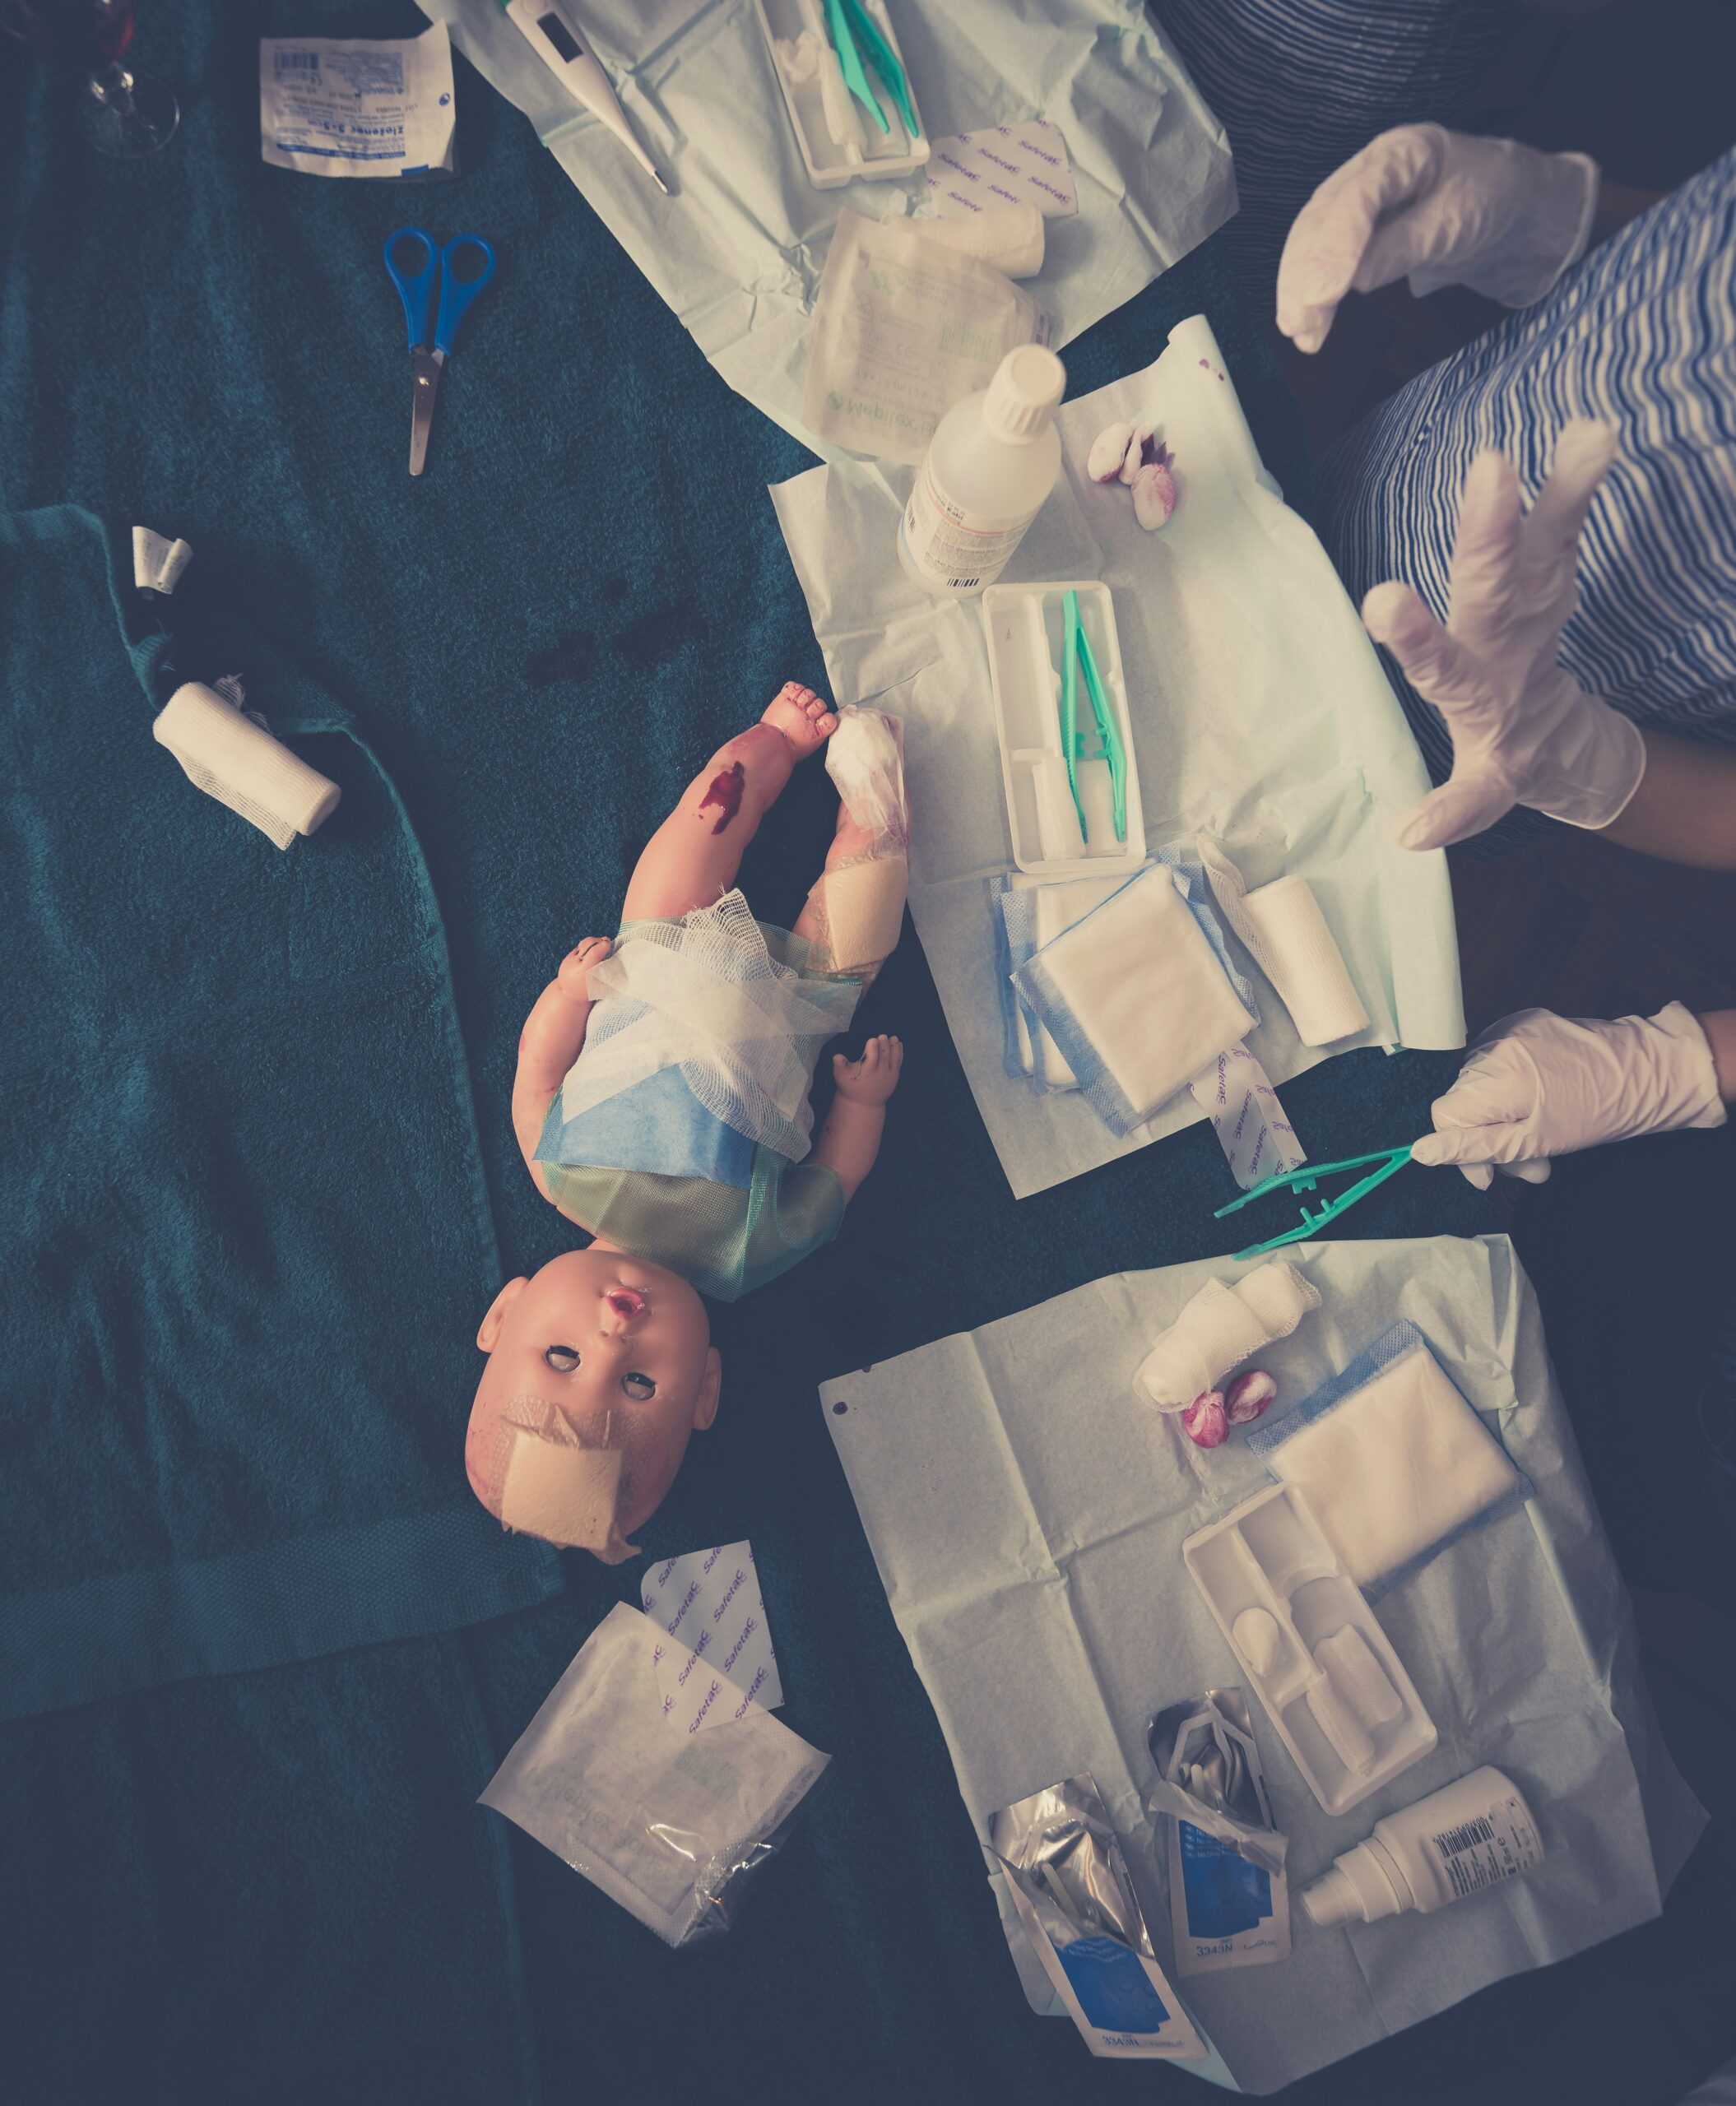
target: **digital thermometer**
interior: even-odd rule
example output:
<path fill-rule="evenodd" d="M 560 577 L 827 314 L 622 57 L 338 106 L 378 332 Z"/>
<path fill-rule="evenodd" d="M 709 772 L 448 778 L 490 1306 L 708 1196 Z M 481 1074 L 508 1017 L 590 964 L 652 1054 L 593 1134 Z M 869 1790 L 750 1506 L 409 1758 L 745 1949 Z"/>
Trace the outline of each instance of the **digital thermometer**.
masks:
<path fill-rule="evenodd" d="M 671 194 L 668 184 L 632 130 L 607 74 L 569 12 L 554 0 L 508 0 L 505 13 L 571 93 L 621 141 L 666 196 Z"/>

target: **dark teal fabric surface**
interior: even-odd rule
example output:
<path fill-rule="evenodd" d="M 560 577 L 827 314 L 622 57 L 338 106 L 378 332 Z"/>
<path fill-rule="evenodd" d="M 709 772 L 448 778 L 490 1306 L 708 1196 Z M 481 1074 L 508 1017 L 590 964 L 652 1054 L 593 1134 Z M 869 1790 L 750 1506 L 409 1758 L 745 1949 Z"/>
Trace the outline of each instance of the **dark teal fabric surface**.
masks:
<path fill-rule="evenodd" d="M 1067 2025 L 1032 2017 L 1019 1992 L 937 1726 L 897 1635 L 814 1396 L 819 1380 L 1116 1271 L 1232 1248 L 1222 1157 L 1201 1129 L 1015 1207 L 972 1104 L 920 951 L 908 936 L 863 1005 L 862 1028 L 898 1030 L 909 1049 L 881 1162 L 827 1250 L 718 1317 L 724 1405 L 643 1540 L 648 1557 L 750 1538 L 788 1697 L 782 1717 L 835 1759 L 735 1929 L 712 1949 L 673 1955 L 558 1861 L 473 1804 L 476 1793 L 608 1606 L 636 1596 L 638 1570 L 568 1561 L 564 1598 L 457 1631 L 142 1691 L 0 1727 L 0 2090 L 24 2106 L 561 2102 L 1011 2102 L 1204 2098 L 1182 2072 L 1091 2064 Z M 256 38 L 262 32 L 413 33 L 408 5 L 146 3 L 137 56 L 173 77 L 187 111 L 181 137 L 142 169 L 88 160 L 69 123 L 67 84 L 12 73 L 0 93 L 0 507 L 81 503 L 186 536 L 199 551 L 177 612 L 269 716 L 304 681 L 354 719 L 414 820 L 443 918 L 503 1269 L 529 1270 L 566 1240 L 517 1160 L 507 1113 L 513 1046 L 530 1000 L 577 939 L 614 927 L 633 857 L 697 765 L 787 679 L 823 671 L 764 486 L 806 465 L 797 447 L 726 392 L 522 123 L 459 64 L 460 179 L 409 190 L 267 170 L 258 160 Z M 1302 2106 L 1573 2099 L 1592 2106 L 1664 2106 L 1729 2047 L 1736 1946 L 1724 1871 L 1702 1851 L 1661 1922 L 1548 1974 L 1522 1978 L 1294 2090 Z M 473 1198 L 455 1164 L 443 1220 L 397 1204 L 396 1105 L 328 1069 L 230 1078 L 198 1131 L 259 1149 L 294 1130 L 302 1153 L 273 1174 L 320 1180 L 374 1206 L 381 1265 L 469 1235 Z M 1076 392 L 1149 360 L 1177 319 L 1209 313 L 1269 464 L 1294 496 L 1305 492 L 1299 425 L 1214 249 L 1191 258 L 1067 354 Z M 426 477 L 406 477 L 410 370 L 380 243 L 408 218 L 493 240 L 501 262 L 443 384 Z M 473 1236 L 462 1266 L 430 1260 L 410 1360 L 426 1413 L 390 1438 L 392 1483 L 463 1498 L 460 1440 L 488 1279 Z M 1358 1053 L 1287 1088 L 1286 1106 L 1321 1157 L 1418 1133 L 1451 1058 Z M 768 823 L 743 871 L 755 912 L 787 925 L 824 851 L 834 805 L 823 777 L 806 770 Z M 350 833 L 332 829 L 280 859 L 149 749 L 131 774 L 103 754 L 117 800 L 187 799 L 290 884 L 333 886 Z M 1348 1224 L 1368 1236 L 1488 1229 L 1497 1212 L 1458 1178 L 1413 1172 L 1392 1181 Z M 70 1116 L 50 1053 L 9 1104 L 5 1179 L 49 1156 Z M 310 1501 L 371 1452 L 364 1426 L 285 1460 L 272 1499 Z M 53 740 L 73 658 L 8 682 Z M 391 1059 L 429 1059 L 430 1014 L 405 1001 Z M 384 823 L 358 766 L 334 827 Z M 1653 1468 L 1610 1420 L 1605 1460 L 1633 1482 Z M 158 912 L 153 864 L 128 871 L 129 911 Z M 1666 1192 L 1699 1136 L 1646 1155 Z M 261 1318 L 261 1382 L 296 1354 Z M 334 922 L 330 971 L 362 963 Z M 98 1240 L 103 1263 L 125 1253 L 125 1220 Z M 1570 1319 L 1584 1273 L 1557 1285 Z M 340 741 L 307 744 L 331 772 Z"/>
<path fill-rule="evenodd" d="M 0 1334 L 7 1342 L 0 1431 L 0 1716 L 77 1703 L 189 1676 L 274 1664 L 360 1643 L 440 1630 L 544 1599 L 559 1586 L 558 1559 L 541 1545 L 506 1542 L 450 1468 L 463 1417 L 450 1373 L 467 1344 L 464 1317 L 499 1266 L 438 909 L 406 816 L 342 710 L 234 631 L 221 646 L 257 671 L 274 717 L 345 789 L 315 851 L 288 854 L 191 784 L 151 735 L 151 718 L 183 676 L 211 676 L 196 601 L 170 610 L 173 638 L 133 587 L 131 536 L 71 506 L 0 517 L 0 963 L 7 1023 L 0 1050 Z"/>

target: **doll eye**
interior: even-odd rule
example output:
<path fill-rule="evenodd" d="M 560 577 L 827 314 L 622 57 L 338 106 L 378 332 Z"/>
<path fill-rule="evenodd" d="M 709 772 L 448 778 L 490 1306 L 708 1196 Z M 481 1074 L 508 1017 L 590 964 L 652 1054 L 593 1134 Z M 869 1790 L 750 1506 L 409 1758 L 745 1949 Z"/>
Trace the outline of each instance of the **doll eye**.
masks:
<path fill-rule="evenodd" d="M 650 1401 L 657 1394 L 657 1384 L 649 1377 L 638 1371 L 629 1371 L 622 1376 L 620 1385 L 624 1393 L 635 1401 Z"/>
<path fill-rule="evenodd" d="M 544 1356 L 546 1364 L 554 1371 L 563 1374 L 573 1371 L 580 1365 L 580 1354 L 577 1349 L 564 1344 L 555 1344 L 547 1348 Z"/>

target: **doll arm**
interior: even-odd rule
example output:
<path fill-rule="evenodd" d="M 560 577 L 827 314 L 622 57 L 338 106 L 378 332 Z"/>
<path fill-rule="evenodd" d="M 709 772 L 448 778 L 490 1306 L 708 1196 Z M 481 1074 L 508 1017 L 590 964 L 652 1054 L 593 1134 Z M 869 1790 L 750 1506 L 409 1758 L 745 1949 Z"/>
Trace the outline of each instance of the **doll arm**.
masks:
<path fill-rule="evenodd" d="M 588 969 L 611 955 L 614 944 L 607 938 L 589 938 L 575 948 L 563 961 L 556 977 L 541 993 L 522 1030 L 511 1107 L 514 1133 L 531 1176 L 548 1197 L 541 1169 L 534 1158 L 549 1106 L 583 1047 L 592 1000 L 587 985 Z"/>
<path fill-rule="evenodd" d="M 898 1037 L 882 1036 L 868 1040 L 861 1059 L 852 1061 L 841 1054 L 833 1056 L 837 1092 L 810 1159 L 831 1170 L 842 1185 L 846 1200 L 852 1199 L 876 1161 L 884 1130 L 886 1103 L 898 1083 L 903 1050 Z"/>

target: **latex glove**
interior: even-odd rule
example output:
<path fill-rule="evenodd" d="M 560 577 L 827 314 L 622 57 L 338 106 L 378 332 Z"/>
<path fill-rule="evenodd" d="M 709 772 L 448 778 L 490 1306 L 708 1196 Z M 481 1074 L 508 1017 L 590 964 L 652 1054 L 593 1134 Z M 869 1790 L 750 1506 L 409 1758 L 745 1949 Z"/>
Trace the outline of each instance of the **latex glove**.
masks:
<path fill-rule="evenodd" d="M 1371 291 L 1408 275 L 1411 291 L 1419 296 L 1452 284 L 1461 284 L 1513 308 L 1539 300 L 1585 249 L 1599 187 L 1597 165 L 1583 154 L 1549 155 L 1515 141 L 1457 134 L 1433 123 L 1403 127 L 1381 134 L 1324 181 L 1297 216 L 1281 257 L 1277 284 L 1277 324 L 1305 352 L 1318 351 L 1348 291 Z"/>
<path fill-rule="evenodd" d="M 1392 582 L 1374 587 L 1362 603 L 1368 632 L 1393 653 L 1413 686 L 1445 717 L 1455 745 L 1452 776 L 1407 814 L 1397 838 L 1409 849 L 1441 848 L 1487 828 L 1517 802 L 1582 828 L 1601 828 L 1618 816 L 1639 786 L 1646 763 L 1638 726 L 1583 689 L 1557 661 L 1561 634 L 1575 607 L 1577 537 L 1618 444 L 1613 426 L 1580 419 L 1563 427 L 1549 475 L 1525 514 L 1513 464 L 1492 450 L 1478 455 L 1466 476 L 1450 575 L 1450 619 L 1444 628 L 1412 587 Z"/>
<path fill-rule="evenodd" d="M 1628 1017 L 1613 1021 L 1564 1019 L 1539 1008 L 1521 1011 L 1496 1023 L 1479 1038 L 1455 1083 L 1432 1107 L 1435 1131 L 1416 1143 L 1412 1158 L 1421 1164 L 1457 1164 L 1474 1185 L 1487 1188 L 1495 1168 L 1539 1182 L 1548 1176 L 1550 1157 L 1648 1133 L 1723 1125 L 1726 1120 L 1710 1046 L 1696 1017 L 1680 1003 L 1672 1003 L 1651 1018 Z"/>

